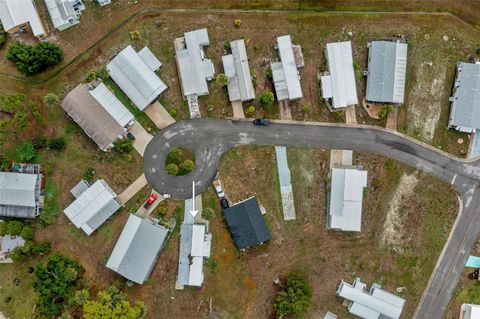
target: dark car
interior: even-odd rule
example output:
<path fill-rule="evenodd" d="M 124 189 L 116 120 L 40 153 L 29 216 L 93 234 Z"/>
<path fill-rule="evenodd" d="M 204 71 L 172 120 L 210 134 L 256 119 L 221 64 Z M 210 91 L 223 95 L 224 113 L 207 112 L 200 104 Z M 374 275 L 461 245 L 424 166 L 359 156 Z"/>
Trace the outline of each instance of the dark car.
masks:
<path fill-rule="evenodd" d="M 220 201 L 220 203 L 222 207 L 222 209 L 226 209 L 229 208 L 229 204 L 226 198 L 222 198 Z"/>
<path fill-rule="evenodd" d="M 154 203 L 157 198 L 157 195 L 154 193 L 152 193 L 144 205 L 145 210 L 146 209 L 150 208 L 150 206 Z"/>
<path fill-rule="evenodd" d="M 263 126 L 268 126 L 270 123 L 271 122 L 267 119 L 255 119 L 253 122 L 254 125 Z"/>
<path fill-rule="evenodd" d="M 127 133 L 127 138 L 132 141 L 136 140 L 135 139 L 135 136 L 130 132 Z"/>

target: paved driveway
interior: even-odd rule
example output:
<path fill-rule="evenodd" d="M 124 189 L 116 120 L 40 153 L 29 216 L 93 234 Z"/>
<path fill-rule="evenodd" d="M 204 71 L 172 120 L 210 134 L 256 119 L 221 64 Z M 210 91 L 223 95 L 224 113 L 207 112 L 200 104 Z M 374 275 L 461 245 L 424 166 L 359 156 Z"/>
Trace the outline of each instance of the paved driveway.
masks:
<path fill-rule="evenodd" d="M 134 122 L 136 123 L 130 128 L 130 132 L 135 136 L 135 139 L 133 145 L 134 147 L 142 157 L 148 144 L 152 139 L 154 137 L 146 131 L 138 122 Z"/>
<path fill-rule="evenodd" d="M 160 103 L 161 102 L 157 101 L 156 102 L 147 107 L 144 111 L 147 115 L 154 123 L 158 128 L 162 129 L 169 125 L 174 123 L 175 121 L 173 118 Z"/>

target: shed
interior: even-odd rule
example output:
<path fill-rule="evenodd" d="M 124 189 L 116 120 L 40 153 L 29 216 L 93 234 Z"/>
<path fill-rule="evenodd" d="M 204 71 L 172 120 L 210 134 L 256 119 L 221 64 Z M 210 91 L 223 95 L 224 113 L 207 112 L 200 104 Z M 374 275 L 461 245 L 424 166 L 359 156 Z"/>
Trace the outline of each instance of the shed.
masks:
<path fill-rule="evenodd" d="M 462 132 L 470 133 L 480 128 L 480 63 L 469 63 L 459 62 L 457 65 L 457 69 L 456 78 L 453 91 L 453 95 L 450 99 L 451 103 L 451 108 L 448 126 Z"/>
<path fill-rule="evenodd" d="M 223 213 L 228 227 L 238 249 L 244 249 L 260 245 L 271 239 L 270 233 L 261 213 L 256 197 L 251 197 L 227 208 L 223 210 Z"/>
<path fill-rule="evenodd" d="M 232 53 L 228 55 L 223 56 L 222 60 L 225 73 L 229 80 L 227 88 L 230 101 L 243 101 L 241 102 L 252 100 L 255 98 L 255 90 L 253 87 L 249 64 L 244 39 L 232 41 L 231 40 L 230 45 Z"/>
<path fill-rule="evenodd" d="M 404 98 L 405 84 L 407 61 L 407 49 L 408 45 L 399 41 L 372 41 L 369 46 L 368 69 L 367 78 L 366 97 L 366 101 L 390 103 L 404 103 Z"/>
<path fill-rule="evenodd" d="M 362 210 L 363 190 L 367 185 L 367 171 L 360 170 L 355 168 L 333 168 L 331 171 L 331 186 L 329 200 L 329 205 L 327 223 L 327 228 L 344 231 L 361 231 Z"/>
<path fill-rule="evenodd" d="M 23 218 L 34 218 L 39 214 L 41 204 L 40 202 L 41 174 L 32 174 L 8 172 L 0 172 L 0 216 Z"/>
<path fill-rule="evenodd" d="M 44 0 L 45 4 L 47 8 L 53 24 L 55 28 L 61 31 L 66 29 L 79 23 L 81 15 L 81 11 L 86 10 L 82 0 Z"/>
<path fill-rule="evenodd" d="M 67 113 L 102 150 L 106 151 L 112 147 L 117 139 L 122 137 L 125 133 L 126 129 L 118 123 L 123 123 L 133 117 L 118 100 L 103 84 L 92 91 L 90 86 L 81 83 L 70 92 L 69 92 L 60 105 Z M 112 114 L 117 118 L 115 119 Z"/>
<path fill-rule="evenodd" d="M 296 59 L 302 62 L 297 64 L 290 35 L 277 37 L 277 45 L 280 57 L 280 61 L 271 63 L 272 74 L 276 93 L 278 101 L 287 100 L 295 100 L 303 97 L 298 69 L 303 66 L 303 59 Z M 296 55 L 301 55 L 301 51 L 300 46 L 295 46 Z"/>
<path fill-rule="evenodd" d="M 138 54 L 130 45 L 124 49 L 107 64 L 107 71 L 112 79 L 137 107 L 141 111 L 154 102 L 167 87 L 165 83 L 161 80 L 155 72 L 162 64 L 153 54 L 149 49 L 145 47 Z"/>
<path fill-rule="evenodd" d="M 109 268 L 131 281 L 142 285 L 148 278 L 154 266 L 160 252 L 165 243 L 169 230 L 159 225 L 148 219 L 143 219 L 131 213 L 106 265 Z"/>
<path fill-rule="evenodd" d="M 322 84 L 322 96 L 326 99 L 332 99 L 332 108 L 336 109 L 358 104 L 354 70 L 353 66 L 352 49 L 350 40 L 345 42 L 328 43 L 326 47 L 326 56 L 329 75 L 322 76 L 321 80 Z"/>
<path fill-rule="evenodd" d="M 92 233 L 117 211 L 121 206 L 120 202 L 117 199 L 117 195 L 103 179 L 99 179 L 92 185 L 77 197 L 64 211 L 65 214 L 76 227 L 82 229 L 88 236 Z M 74 188 L 78 190 L 78 185 Z"/>
<path fill-rule="evenodd" d="M 46 36 L 46 32 L 38 14 L 37 9 L 33 0 L 0 0 L 0 20 L 3 27 L 6 32 L 13 33 L 20 31 L 24 27 L 28 26 L 31 28 L 33 35 L 39 38 Z"/>
<path fill-rule="evenodd" d="M 480 319 L 480 305 L 470 304 L 462 304 L 460 314 L 459 319 Z"/>

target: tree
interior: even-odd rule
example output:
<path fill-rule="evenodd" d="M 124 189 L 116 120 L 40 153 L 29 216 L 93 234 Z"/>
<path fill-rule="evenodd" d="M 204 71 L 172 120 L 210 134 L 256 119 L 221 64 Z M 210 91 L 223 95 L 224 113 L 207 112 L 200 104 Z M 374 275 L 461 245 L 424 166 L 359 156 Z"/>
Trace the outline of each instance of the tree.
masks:
<path fill-rule="evenodd" d="M 188 159 L 181 163 L 180 168 L 185 171 L 187 172 L 191 172 L 193 170 L 194 166 L 194 162 L 192 160 Z"/>
<path fill-rule="evenodd" d="M 35 243 L 32 247 L 32 253 L 33 253 L 40 256 L 49 254 L 51 251 L 51 243 L 47 241 L 41 241 L 43 242 Z"/>
<path fill-rule="evenodd" d="M 34 290 L 38 293 L 37 306 L 39 313 L 47 317 L 54 317 L 60 314 L 64 307 L 64 302 L 73 294 L 73 290 L 79 278 L 79 273 L 81 269 L 79 264 L 72 260 L 60 254 L 55 254 L 48 257 L 47 264 L 39 263 L 35 269 L 35 279 L 33 285 Z"/>
<path fill-rule="evenodd" d="M 47 140 L 45 136 L 42 135 L 37 137 L 32 140 L 32 144 L 34 148 L 34 149 L 39 150 L 44 148 L 47 144 Z"/>
<path fill-rule="evenodd" d="M 114 143 L 114 145 L 113 149 L 118 153 L 122 154 L 126 154 L 130 153 L 133 149 L 133 144 L 131 140 L 127 138 L 123 138 L 125 139 L 118 140 L 118 141 Z"/>
<path fill-rule="evenodd" d="M 218 74 L 216 78 L 216 82 L 219 86 L 224 87 L 228 85 L 229 80 L 227 76 L 225 74 L 221 73 L 219 74 Z"/>
<path fill-rule="evenodd" d="M 26 256 L 23 252 L 22 249 L 23 248 L 18 246 L 13 249 L 13 250 L 9 252 L 8 257 L 12 259 L 12 261 L 16 263 L 20 262 L 24 260 Z"/>
<path fill-rule="evenodd" d="M 3 236 L 7 234 L 7 223 L 5 222 L 1 222 L 0 220 L 0 236 Z"/>
<path fill-rule="evenodd" d="M 210 220 L 214 215 L 214 210 L 212 208 L 208 207 L 207 207 L 202 210 L 202 217 L 207 220 Z"/>
<path fill-rule="evenodd" d="M 174 163 L 171 163 L 166 166 L 166 170 L 168 174 L 175 176 L 177 175 L 179 170 L 178 166 Z"/>
<path fill-rule="evenodd" d="M 68 301 L 69 304 L 75 306 L 83 306 L 90 298 L 90 294 L 88 289 L 83 289 L 77 291 L 72 295 Z"/>
<path fill-rule="evenodd" d="M 35 233 L 35 229 L 31 226 L 27 225 L 24 225 L 19 235 L 24 239 L 27 240 L 29 240 L 33 239 Z"/>
<path fill-rule="evenodd" d="M 181 161 L 182 155 L 183 157 L 183 151 L 179 148 L 175 147 L 171 149 L 167 156 L 166 160 L 167 164 L 173 163 L 179 165 Z"/>
<path fill-rule="evenodd" d="M 391 105 L 383 105 L 378 112 L 378 117 L 382 119 L 387 117 L 389 113 L 393 112 L 394 111 L 394 107 Z"/>
<path fill-rule="evenodd" d="M 0 48 L 4 45 L 7 39 L 7 34 L 4 30 L 3 26 L 0 23 Z"/>
<path fill-rule="evenodd" d="M 85 319 L 96 319 L 100 318 L 105 319 L 136 319 L 141 317 L 145 312 L 143 303 L 138 301 L 133 304 L 128 301 L 126 295 L 121 292 L 115 286 L 111 286 L 105 291 L 100 291 L 97 296 L 97 300 L 88 300 L 83 306 L 83 314 Z"/>
<path fill-rule="evenodd" d="M 272 105 L 273 105 L 274 100 L 274 96 L 272 92 L 268 91 L 264 92 L 260 95 L 260 103 L 265 107 L 269 107 Z"/>
<path fill-rule="evenodd" d="M 26 142 L 17 147 L 16 152 L 17 156 L 20 161 L 29 162 L 35 158 L 36 152 L 31 142 Z"/>
<path fill-rule="evenodd" d="M 290 314 L 298 316 L 307 311 L 311 304 L 312 293 L 311 288 L 301 273 L 293 272 L 288 275 L 286 279 L 286 284 L 282 286 L 282 290 L 277 295 L 274 305 L 277 318 L 282 318 Z"/>
<path fill-rule="evenodd" d="M 57 137 L 52 139 L 51 139 L 48 144 L 49 149 L 53 150 L 58 151 L 64 150 L 66 145 L 66 141 L 65 141 L 64 137 Z"/>
<path fill-rule="evenodd" d="M 44 102 L 49 106 L 55 106 L 59 104 L 60 100 L 58 96 L 59 95 L 57 95 L 53 93 L 49 93 L 44 96 Z"/>
<path fill-rule="evenodd" d="M 24 226 L 23 222 L 18 220 L 12 220 L 7 223 L 7 234 L 14 236 L 20 235 L 21 232 Z"/>
<path fill-rule="evenodd" d="M 84 180 L 88 181 L 92 181 L 93 178 L 95 174 L 95 172 L 94 168 L 90 167 L 87 167 L 84 172 L 83 177 Z"/>
<path fill-rule="evenodd" d="M 17 42 L 15 42 L 8 47 L 6 59 L 14 63 L 19 71 L 27 75 L 32 75 L 43 71 L 49 67 L 58 64 L 63 58 L 63 52 L 58 46 L 47 42 L 39 42 L 34 46 Z"/>
<path fill-rule="evenodd" d="M 248 116 L 253 116 L 251 115 L 255 114 L 256 110 L 255 106 L 251 105 L 252 106 L 248 106 L 245 111 L 245 115 Z"/>

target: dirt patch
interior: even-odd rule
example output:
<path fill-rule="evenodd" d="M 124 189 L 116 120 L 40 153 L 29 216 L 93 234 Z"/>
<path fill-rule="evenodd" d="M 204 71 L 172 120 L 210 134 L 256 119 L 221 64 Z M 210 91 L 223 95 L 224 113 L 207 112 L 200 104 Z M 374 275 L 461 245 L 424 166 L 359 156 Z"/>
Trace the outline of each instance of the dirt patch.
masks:
<path fill-rule="evenodd" d="M 381 244 L 386 247 L 399 252 L 403 251 L 403 246 L 405 239 L 405 233 L 402 212 L 402 206 L 406 200 L 410 198 L 413 193 L 415 188 L 419 181 L 416 174 L 404 174 L 401 178 L 397 188 L 390 203 L 383 229 L 381 237 Z"/>

